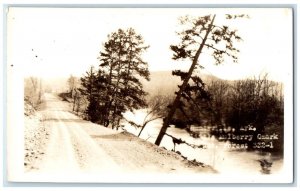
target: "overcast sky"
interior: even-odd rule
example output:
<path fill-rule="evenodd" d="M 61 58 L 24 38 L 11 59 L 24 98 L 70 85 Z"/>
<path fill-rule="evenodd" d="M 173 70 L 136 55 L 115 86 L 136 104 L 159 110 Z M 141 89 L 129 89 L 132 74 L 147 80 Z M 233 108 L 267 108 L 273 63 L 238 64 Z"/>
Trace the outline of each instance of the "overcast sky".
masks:
<path fill-rule="evenodd" d="M 47 77 L 56 76 L 82 75 L 92 65 L 96 66 L 100 64 L 97 59 L 108 34 L 115 31 L 119 28 L 126 28 L 131 27 L 144 37 L 145 43 L 151 46 L 144 55 L 144 60 L 148 62 L 150 71 L 172 70 L 177 68 L 187 69 L 191 63 L 181 63 L 171 59 L 172 53 L 168 46 L 175 43 L 179 40 L 174 32 L 179 30 L 178 17 L 188 14 L 198 16 L 217 13 L 216 24 L 227 24 L 238 30 L 243 41 L 236 45 L 241 51 L 238 64 L 227 62 L 220 66 L 215 66 L 208 55 L 201 55 L 200 63 L 205 66 L 205 72 L 226 79 L 237 79 L 260 74 L 265 72 L 269 73 L 270 78 L 283 82 L 286 77 L 292 74 L 293 49 L 292 24 L 292 12 L 288 9 L 195 9 L 167 9 L 163 8 L 149 9 L 81 8 L 10 8 L 7 17 L 7 37 L 8 66 L 13 65 L 17 70 L 22 70 L 25 76 L 36 75 Z M 222 18 L 228 13 L 244 13 L 249 15 L 251 19 L 236 20 L 230 23 Z"/>

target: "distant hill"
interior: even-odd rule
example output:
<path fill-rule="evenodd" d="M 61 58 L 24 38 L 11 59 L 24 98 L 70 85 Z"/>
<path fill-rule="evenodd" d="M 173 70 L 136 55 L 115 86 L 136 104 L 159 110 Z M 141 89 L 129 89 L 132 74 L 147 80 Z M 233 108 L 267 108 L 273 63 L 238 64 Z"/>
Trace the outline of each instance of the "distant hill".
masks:
<path fill-rule="evenodd" d="M 151 72 L 150 75 L 150 81 L 147 81 L 143 79 L 142 82 L 144 89 L 147 92 L 151 95 L 161 94 L 165 95 L 172 94 L 175 92 L 178 87 L 179 83 L 180 85 L 180 80 L 178 77 L 174 76 L 173 76 L 171 71 L 161 71 L 157 72 Z"/>
<path fill-rule="evenodd" d="M 149 93 L 151 95 L 159 94 L 168 95 L 174 95 L 174 91 L 178 91 L 178 86 L 182 83 L 179 77 L 178 76 L 174 76 L 172 75 L 172 71 L 154 71 L 150 72 L 150 81 L 147 81 L 143 79 L 141 81 L 143 85 L 145 91 Z M 44 88 L 51 89 L 53 93 L 54 92 L 64 92 L 68 90 L 68 85 L 67 81 L 69 77 L 53 77 L 51 78 L 43 78 L 43 80 Z M 206 83 L 210 82 L 212 80 L 220 79 L 219 78 L 215 76 L 206 74 L 200 74 L 201 79 Z"/>
<path fill-rule="evenodd" d="M 172 71 L 155 71 L 150 73 L 150 81 L 142 80 L 143 86 L 144 86 L 144 90 L 150 94 L 151 95 L 159 94 L 168 95 L 174 95 L 174 91 L 178 91 L 178 86 L 182 83 L 180 79 L 180 77 L 172 75 Z M 218 79 L 218 78 L 212 75 L 202 74 L 200 74 L 201 79 L 206 83 L 214 79 Z"/>

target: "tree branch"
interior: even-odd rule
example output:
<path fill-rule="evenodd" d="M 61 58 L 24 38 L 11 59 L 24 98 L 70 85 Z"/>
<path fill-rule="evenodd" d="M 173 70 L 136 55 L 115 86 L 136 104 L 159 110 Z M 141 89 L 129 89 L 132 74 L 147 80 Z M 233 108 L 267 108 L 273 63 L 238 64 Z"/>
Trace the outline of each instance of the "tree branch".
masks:
<path fill-rule="evenodd" d="M 197 145 L 189 143 L 185 141 L 180 138 L 179 139 L 167 133 L 164 134 L 172 138 L 173 140 L 174 145 L 177 144 L 185 144 L 193 148 L 195 148 L 206 149 L 207 147 L 207 145 Z"/>
<path fill-rule="evenodd" d="M 216 48 L 211 45 L 207 44 L 204 45 L 206 46 L 220 52 L 224 52 L 222 51 L 226 52 L 226 51 L 219 49 Z"/>

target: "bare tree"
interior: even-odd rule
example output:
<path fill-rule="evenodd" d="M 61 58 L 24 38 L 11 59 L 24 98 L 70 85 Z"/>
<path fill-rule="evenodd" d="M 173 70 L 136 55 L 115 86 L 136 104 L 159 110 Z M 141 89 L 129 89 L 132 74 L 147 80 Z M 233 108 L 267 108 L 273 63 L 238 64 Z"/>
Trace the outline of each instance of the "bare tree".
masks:
<path fill-rule="evenodd" d="M 148 107 L 146 110 L 146 115 L 143 120 L 142 124 L 138 124 L 132 121 L 129 121 L 127 120 L 131 125 L 137 128 L 140 128 L 140 132 L 139 132 L 138 136 L 140 136 L 143 130 L 144 130 L 148 123 L 149 123 L 155 120 L 163 118 L 166 116 L 167 110 L 168 105 L 171 103 L 171 100 L 169 96 L 159 95 L 153 95 L 148 101 Z"/>
<path fill-rule="evenodd" d="M 25 79 L 24 82 L 24 97 L 25 101 L 31 105 L 32 107 L 36 109 L 38 105 L 42 102 L 42 92 L 43 94 L 42 80 L 32 76 L 30 77 Z"/>
<path fill-rule="evenodd" d="M 71 74 L 67 81 L 69 88 L 69 96 L 72 100 L 72 104 L 73 104 L 72 110 L 77 112 L 78 114 L 80 107 L 80 102 L 82 98 L 82 96 L 79 90 L 80 86 L 80 82 L 79 79 L 72 75 Z"/>
<path fill-rule="evenodd" d="M 213 125 L 215 124 L 219 125 L 224 123 L 224 118 L 227 112 L 228 108 L 229 90 L 230 90 L 228 82 L 223 80 L 217 79 L 213 79 L 208 85 L 208 90 L 211 96 L 210 107 L 211 105 L 212 113 L 213 118 L 212 116 L 211 122 Z"/>
<path fill-rule="evenodd" d="M 229 115 L 227 119 L 228 124 L 234 127 L 238 130 L 240 127 L 245 126 L 251 124 L 255 126 L 258 133 L 264 132 L 265 126 L 276 121 L 280 122 L 280 109 L 283 113 L 283 108 L 281 108 L 280 97 L 277 92 L 279 88 L 276 83 L 267 79 L 267 75 L 256 78 L 236 81 L 231 88 L 232 90 L 230 94 L 230 110 Z M 276 110 L 278 107 L 278 111 Z"/>
<path fill-rule="evenodd" d="M 78 83 L 76 77 L 73 76 L 73 75 L 69 75 L 71 76 L 69 77 L 67 82 L 69 87 L 69 89 L 70 97 L 73 98 L 75 92 L 74 91 L 77 87 Z"/>

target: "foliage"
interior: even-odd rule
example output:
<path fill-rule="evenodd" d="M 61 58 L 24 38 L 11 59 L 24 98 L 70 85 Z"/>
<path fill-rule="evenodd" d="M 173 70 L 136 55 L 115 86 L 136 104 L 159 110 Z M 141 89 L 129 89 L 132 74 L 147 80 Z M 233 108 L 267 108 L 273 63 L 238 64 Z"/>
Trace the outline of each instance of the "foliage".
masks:
<path fill-rule="evenodd" d="M 94 67 L 90 67 L 89 71 L 86 72 L 85 76 L 81 77 L 80 79 L 81 83 L 81 87 L 79 89 L 80 93 L 86 98 L 89 103 L 87 107 L 85 112 L 87 116 L 87 119 L 93 121 L 91 122 L 96 122 L 99 120 L 99 116 L 97 113 L 99 107 L 97 102 L 99 95 L 98 96 L 97 83 L 96 85 L 97 80 L 97 76 L 95 72 Z"/>
<path fill-rule="evenodd" d="M 108 35 L 108 40 L 103 44 L 103 48 L 98 58 L 100 62 L 99 68 L 97 74 L 90 71 L 87 78 L 82 78 L 82 86 L 85 87 L 84 95 L 89 96 L 88 100 L 90 103 L 90 107 L 88 107 L 87 113 L 90 117 L 94 116 L 97 122 L 105 126 L 111 125 L 114 128 L 118 128 L 120 124 L 120 120 L 124 118 L 122 113 L 128 110 L 132 111 L 132 110 L 141 108 L 147 106 L 145 99 L 146 93 L 143 89 L 142 83 L 140 82 L 140 78 L 144 78 L 149 81 L 149 74 L 147 62 L 143 61 L 142 57 L 142 53 L 147 50 L 148 46 L 145 46 L 142 36 L 137 34 L 132 28 L 125 30 L 119 29 L 119 30 Z"/>
<path fill-rule="evenodd" d="M 182 97 L 179 103 L 176 111 L 173 118 L 170 123 L 171 124 L 175 125 L 175 127 L 183 128 L 187 128 L 191 125 L 200 125 L 206 120 L 204 114 L 211 111 L 208 104 L 211 96 L 206 89 L 205 84 L 200 77 L 195 75 L 191 77 L 191 82 L 187 84 L 185 89 L 182 94 Z M 184 80 L 187 75 L 187 72 L 183 72 L 179 70 L 175 70 L 172 74 L 180 77 L 182 81 Z"/>
<path fill-rule="evenodd" d="M 187 73 L 177 72 L 182 77 L 183 81 L 181 86 L 179 86 L 179 90 L 176 94 L 176 97 L 164 121 L 163 125 L 157 138 L 155 144 L 159 145 L 169 126 L 177 109 L 179 108 L 182 103 L 181 99 L 185 92 L 186 88 L 189 88 L 189 81 L 192 77 L 195 69 L 204 67 L 199 64 L 199 59 L 200 55 L 205 51 L 211 54 L 215 61 L 216 65 L 220 64 L 224 61 L 225 57 L 232 58 L 233 62 L 237 62 L 237 55 L 240 51 L 234 47 L 234 43 L 240 41 L 241 37 L 237 34 L 236 30 L 232 30 L 227 26 L 222 25 L 218 26 L 214 24 L 216 15 L 208 15 L 203 17 L 191 18 L 187 16 L 180 18 L 180 23 L 186 28 L 182 31 L 177 33 L 180 39 L 180 43 L 177 45 L 171 45 L 170 47 L 173 52 L 173 60 L 188 60 L 193 61 Z M 200 78 L 197 82 L 193 81 L 201 86 L 198 86 L 200 92 L 205 93 L 201 83 Z M 242 15 L 236 16 L 226 15 L 226 19 L 239 18 L 244 16 Z"/>

